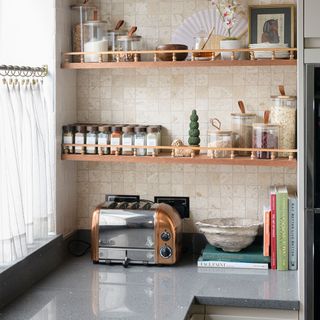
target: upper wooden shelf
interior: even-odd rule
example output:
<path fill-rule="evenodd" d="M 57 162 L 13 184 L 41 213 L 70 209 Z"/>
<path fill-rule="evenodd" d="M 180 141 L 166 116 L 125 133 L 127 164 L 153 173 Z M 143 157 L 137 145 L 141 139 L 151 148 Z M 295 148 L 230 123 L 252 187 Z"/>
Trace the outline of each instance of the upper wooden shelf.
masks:
<path fill-rule="evenodd" d="M 140 51 L 90 52 L 73 52 L 63 53 L 63 57 L 62 68 L 69 69 L 89 69 L 122 68 L 157 68 L 180 67 L 196 67 L 251 66 L 275 66 L 296 65 L 297 61 L 294 57 L 297 48 L 274 48 L 272 49 L 236 49 L 232 50 L 228 49 L 196 50 L 174 50 L 158 51 L 154 50 L 148 51 Z M 259 52 L 269 52 L 271 59 L 256 59 L 255 54 Z M 85 62 L 85 55 L 95 55 L 99 57 L 99 62 Z M 159 54 L 167 54 L 172 55 L 171 61 L 159 61 Z M 219 56 L 221 52 L 229 52 L 231 55 L 231 60 L 221 60 Z M 178 61 L 177 54 L 186 53 L 191 57 L 189 60 Z M 249 59 L 238 60 L 235 58 L 237 53 L 242 53 L 248 55 Z M 277 54 L 282 52 L 288 52 L 290 58 L 286 59 L 277 58 Z M 208 60 L 196 60 L 200 53 L 209 55 Z M 122 57 L 128 55 L 131 61 L 123 61 Z M 71 62 L 75 57 L 79 57 L 80 62 Z M 110 61 L 113 55 L 116 61 Z"/>

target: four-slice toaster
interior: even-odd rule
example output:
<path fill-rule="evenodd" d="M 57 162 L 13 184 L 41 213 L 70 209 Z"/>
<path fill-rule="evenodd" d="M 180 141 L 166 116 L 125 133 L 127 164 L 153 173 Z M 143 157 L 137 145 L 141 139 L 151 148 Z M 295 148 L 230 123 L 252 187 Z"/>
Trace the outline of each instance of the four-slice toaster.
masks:
<path fill-rule="evenodd" d="M 151 204 L 148 202 L 141 201 L 132 203 L 124 202 L 106 202 L 98 206 L 93 214 L 91 235 L 92 239 L 92 260 L 96 263 L 122 263 L 125 267 L 129 264 L 174 264 L 179 259 L 181 252 L 182 225 L 180 217 L 176 210 L 169 205 L 165 204 Z"/>

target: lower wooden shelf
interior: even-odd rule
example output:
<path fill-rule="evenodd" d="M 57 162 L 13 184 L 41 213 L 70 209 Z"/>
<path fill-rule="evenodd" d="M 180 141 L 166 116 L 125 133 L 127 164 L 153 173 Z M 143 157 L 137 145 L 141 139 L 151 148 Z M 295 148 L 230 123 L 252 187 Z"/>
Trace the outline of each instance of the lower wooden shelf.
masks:
<path fill-rule="evenodd" d="M 287 158 L 275 158 L 274 160 L 264 159 L 252 159 L 249 157 L 235 157 L 234 159 L 228 158 L 217 158 L 211 159 L 205 154 L 196 155 L 195 157 L 173 157 L 168 153 L 162 153 L 154 157 L 150 156 L 136 156 L 94 155 L 68 154 L 62 154 L 62 160 L 79 161 L 111 162 L 132 163 L 161 164 L 197 164 L 220 165 L 234 165 L 257 166 L 280 167 L 296 168 L 297 164 L 296 159 L 290 160 Z"/>

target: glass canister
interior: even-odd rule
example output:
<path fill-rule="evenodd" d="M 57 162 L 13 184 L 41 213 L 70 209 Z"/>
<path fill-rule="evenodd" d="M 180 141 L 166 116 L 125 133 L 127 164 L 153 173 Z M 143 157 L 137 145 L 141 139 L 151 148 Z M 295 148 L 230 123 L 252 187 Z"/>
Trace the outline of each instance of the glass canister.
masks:
<path fill-rule="evenodd" d="M 95 20 L 91 21 L 84 22 L 84 52 L 104 52 L 108 51 L 107 22 L 99 20 Z M 100 62 L 100 54 L 87 54 L 83 57 L 85 62 Z M 101 55 L 101 61 L 103 62 L 108 61 L 108 55 Z"/>
<path fill-rule="evenodd" d="M 279 125 L 279 149 L 296 149 L 296 117 L 297 111 L 296 96 L 272 96 L 271 99 L 272 99 L 271 114 L 271 123 Z M 287 157 L 289 153 L 279 153 L 279 156 Z"/>
<path fill-rule="evenodd" d="M 141 41 L 142 37 L 140 36 L 131 36 L 125 35 L 127 36 L 118 36 L 119 50 L 120 51 L 138 51 L 142 49 L 142 46 Z M 134 62 L 135 60 L 135 54 L 127 53 L 120 53 L 119 56 L 119 60 L 122 62 Z M 137 53 L 137 61 L 141 61 L 141 55 Z"/>
<path fill-rule="evenodd" d="M 252 146 L 252 124 L 256 122 L 256 114 L 250 113 L 232 113 L 231 116 L 231 128 L 235 135 L 234 136 L 234 147 L 241 148 L 251 148 Z M 240 150 L 239 155 L 250 155 L 250 151 L 241 151 Z"/>
<path fill-rule="evenodd" d="M 120 126 L 113 126 L 111 130 L 112 131 L 110 141 L 110 145 L 121 145 L 122 143 L 122 127 Z M 112 146 L 110 151 L 112 155 L 115 155 L 117 150 L 117 148 Z M 118 152 L 118 154 L 121 154 L 121 150 L 119 147 Z"/>
<path fill-rule="evenodd" d="M 135 131 L 134 144 L 136 146 L 146 146 L 147 142 L 147 136 L 146 127 L 142 126 L 137 126 L 139 127 L 135 127 Z M 136 151 L 136 155 L 139 156 L 145 156 L 147 152 L 145 151 L 148 151 L 144 148 L 137 148 Z"/>
<path fill-rule="evenodd" d="M 147 146 L 159 146 L 159 128 L 156 126 L 151 126 L 147 127 Z M 153 154 L 157 155 L 159 153 L 159 149 L 150 148 L 148 149 L 147 150 L 147 154 L 148 156 L 152 156 Z"/>
<path fill-rule="evenodd" d="M 214 131 L 209 131 L 208 134 L 208 147 L 223 148 L 232 148 L 233 146 L 233 132 L 231 131 L 216 130 Z M 208 154 L 207 152 L 208 157 L 215 158 L 226 158 L 231 157 L 231 151 L 219 150 L 208 150 Z"/>
<path fill-rule="evenodd" d="M 128 33 L 126 31 L 120 30 L 108 30 L 107 34 L 108 36 L 108 47 L 109 51 L 120 51 L 120 48 L 118 38 L 120 36 L 124 36 Z M 116 61 L 116 55 L 111 55 L 109 60 L 114 61 Z"/>
<path fill-rule="evenodd" d="M 79 144 L 82 145 L 86 143 L 86 126 L 84 125 L 75 125 L 75 144 Z M 77 146 L 74 148 L 74 152 L 77 154 L 83 154 L 85 149 L 86 148 L 81 146 Z"/>
<path fill-rule="evenodd" d="M 279 135 L 279 126 L 277 125 L 272 124 L 256 123 L 257 124 L 253 124 L 253 139 L 252 144 L 253 148 L 262 149 L 278 149 Z M 255 151 L 256 158 L 261 159 L 271 159 L 271 152 L 269 151 L 257 151 L 256 153 Z"/>
<path fill-rule="evenodd" d="M 100 126 L 99 125 L 98 132 L 99 130 L 98 137 L 98 145 L 105 145 L 110 144 L 110 132 L 111 134 L 110 128 L 111 130 L 110 126 L 104 125 Z M 110 152 L 110 148 L 106 147 L 101 148 L 103 156 L 104 155 L 108 155 Z"/>
<path fill-rule="evenodd" d="M 132 146 L 134 145 L 134 127 L 132 126 L 126 126 L 122 128 L 123 133 L 122 136 L 122 145 L 127 146 L 131 146 L 129 147 L 123 147 L 122 150 L 122 154 L 125 155 L 132 155 L 134 154 Z"/>
<path fill-rule="evenodd" d="M 194 50 L 200 50 L 211 49 L 211 43 L 208 39 L 208 35 L 204 30 L 200 30 L 194 37 Z M 210 52 L 208 53 L 204 52 L 202 53 L 195 53 L 194 55 L 196 60 L 208 60 L 211 58 L 212 54 Z"/>
<path fill-rule="evenodd" d="M 84 23 L 89 20 L 93 20 L 94 18 L 95 12 L 97 12 L 97 8 L 94 6 L 88 5 L 73 5 L 70 7 L 72 11 L 72 52 L 84 52 L 84 39 L 88 36 L 85 32 L 84 27 Z M 73 62 L 80 62 L 80 56 L 73 56 Z"/>
<path fill-rule="evenodd" d="M 96 126 L 87 126 L 86 129 L 86 144 L 90 144 L 95 145 L 98 143 L 98 127 Z M 97 154 L 97 148 L 95 147 L 86 147 L 86 154 Z"/>
<path fill-rule="evenodd" d="M 70 125 L 66 125 L 64 126 L 63 127 L 63 136 L 62 143 L 65 144 L 73 144 L 74 142 L 74 126 Z M 63 149 L 63 153 L 68 154 L 73 154 L 74 152 L 74 148 L 71 146 L 64 146 Z"/>

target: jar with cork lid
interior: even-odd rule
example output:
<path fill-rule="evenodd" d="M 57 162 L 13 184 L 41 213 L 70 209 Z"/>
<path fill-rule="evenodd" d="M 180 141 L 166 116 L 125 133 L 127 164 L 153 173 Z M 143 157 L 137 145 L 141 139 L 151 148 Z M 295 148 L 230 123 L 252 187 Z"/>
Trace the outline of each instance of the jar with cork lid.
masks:
<path fill-rule="evenodd" d="M 70 125 L 66 125 L 64 126 L 63 127 L 63 136 L 62 143 L 65 144 L 73 144 L 74 142 L 74 126 Z M 74 152 L 74 148 L 71 146 L 64 146 L 63 149 L 63 153 L 68 154 L 73 154 Z"/>
<path fill-rule="evenodd" d="M 110 139 L 111 127 L 107 125 L 102 125 L 98 127 L 98 145 L 106 145 L 110 144 Z M 101 147 L 98 153 L 100 154 L 107 155 L 110 153 L 110 148 L 106 147 Z"/>
<path fill-rule="evenodd" d="M 139 127 L 135 127 L 135 131 L 134 144 L 136 146 L 146 146 L 147 142 L 147 131 L 145 126 L 137 126 Z M 136 151 L 136 155 L 139 156 L 145 156 L 146 154 L 146 148 L 137 148 Z"/>
<path fill-rule="evenodd" d="M 158 126 L 148 126 L 147 129 L 147 146 L 159 146 L 159 130 Z M 159 151 L 159 149 L 152 148 L 148 148 L 147 151 L 147 155 L 149 156 L 158 155 Z"/>
<path fill-rule="evenodd" d="M 75 144 L 79 144 L 79 146 L 75 146 L 74 151 L 77 154 L 84 154 L 85 152 L 85 148 L 84 146 L 80 146 L 86 143 L 86 126 L 84 125 L 75 125 L 75 135 L 74 142 Z"/>
<path fill-rule="evenodd" d="M 127 147 L 123 147 L 122 150 L 122 154 L 125 155 L 132 155 L 134 154 L 133 150 L 134 140 L 134 127 L 132 126 L 126 126 L 122 128 L 123 135 L 122 133 L 122 145 L 125 146 L 129 146 Z"/>
<path fill-rule="evenodd" d="M 111 131 L 110 145 L 113 146 L 121 145 L 122 143 L 122 127 L 120 126 L 112 126 Z M 121 149 L 117 147 L 111 147 L 110 150 L 110 152 L 112 155 L 121 154 Z"/>
<path fill-rule="evenodd" d="M 86 128 L 86 144 L 95 145 L 98 143 L 98 126 L 92 125 L 88 125 Z M 87 146 L 86 149 L 86 153 L 89 154 L 97 154 L 97 147 L 91 146 Z"/>

